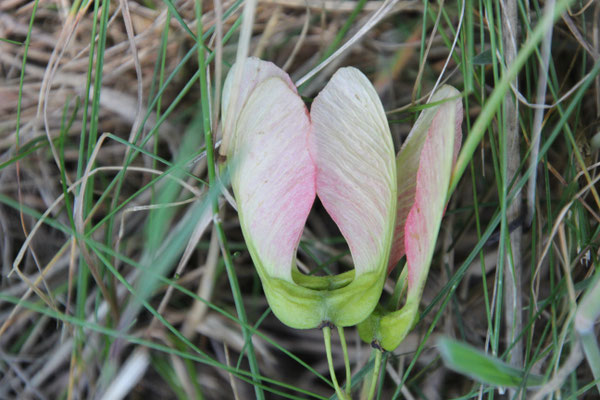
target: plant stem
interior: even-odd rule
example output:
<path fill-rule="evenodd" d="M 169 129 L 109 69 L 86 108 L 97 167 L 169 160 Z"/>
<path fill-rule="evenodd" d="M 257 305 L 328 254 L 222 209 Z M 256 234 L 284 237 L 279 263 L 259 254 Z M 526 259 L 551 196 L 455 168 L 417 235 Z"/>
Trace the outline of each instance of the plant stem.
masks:
<path fill-rule="evenodd" d="M 383 352 L 381 350 L 375 349 L 374 369 L 371 377 L 371 381 L 368 395 L 367 399 L 370 400 L 374 399 L 375 390 L 376 388 L 380 370 L 382 355 Z"/>
<path fill-rule="evenodd" d="M 347 345 L 344 333 L 343 327 L 338 327 L 338 332 L 340 339 L 342 347 L 344 357 L 344 361 L 346 373 L 346 384 L 345 391 L 349 398 L 351 396 L 351 379 L 352 373 L 351 371 L 349 357 L 347 349 Z"/>
<path fill-rule="evenodd" d="M 331 378 L 337 395 L 339 399 L 344 400 L 349 399 L 344 393 L 341 389 L 338 383 L 335 373 L 332 356 L 331 347 L 331 329 L 329 325 L 326 325 L 322 328 L 324 339 L 327 359 Z"/>

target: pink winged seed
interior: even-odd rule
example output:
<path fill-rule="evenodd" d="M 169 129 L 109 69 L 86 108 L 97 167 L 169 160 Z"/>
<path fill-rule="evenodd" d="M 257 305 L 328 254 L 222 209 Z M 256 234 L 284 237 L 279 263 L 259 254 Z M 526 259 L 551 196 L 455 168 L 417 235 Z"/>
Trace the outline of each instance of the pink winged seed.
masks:
<path fill-rule="evenodd" d="M 235 166 L 232 178 L 232 186 L 237 199 L 241 225 L 248 244 L 254 248 L 258 259 L 253 261 L 261 264 L 270 276 L 287 280 L 292 282 L 291 271 L 297 247 L 307 218 L 315 198 L 315 168 L 308 151 L 308 136 L 311 128 L 310 121 L 305 105 L 295 91 L 290 88 L 288 82 L 278 77 L 271 77 L 258 84 L 250 94 L 242 110 L 236 125 L 236 158 L 231 161 Z"/>
<path fill-rule="evenodd" d="M 407 257 L 409 293 L 414 292 L 420 293 L 429 270 L 431 259 L 442 218 L 445 211 L 446 200 L 452 167 L 456 159 L 462 137 L 460 127 L 462 119 L 462 105 L 459 100 L 440 105 L 435 114 L 420 154 L 420 160 L 416 180 L 415 202 L 406 219 L 404 243 Z M 454 122 L 451 126 L 454 130 L 448 128 L 450 121 Z M 460 94 L 454 89 L 455 95 Z"/>
<path fill-rule="evenodd" d="M 338 70 L 313 102 L 311 109 L 313 131 L 310 137 L 310 151 L 317 167 L 317 193 L 327 211 L 340 229 L 348 244 L 353 258 L 357 275 L 374 270 L 387 260 L 392 232 L 392 224 L 395 212 L 396 186 L 394 151 L 388 124 L 383 107 L 371 83 L 359 70 L 350 67 Z"/>
<path fill-rule="evenodd" d="M 228 118 L 237 119 L 242 109 L 251 94 L 258 85 L 268 79 L 273 77 L 277 77 L 283 80 L 294 93 L 297 93 L 296 88 L 287 73 L 271 62 L 261 60 L 255 57 L 249 57 L 243 61 L 241 76 L 238 89 L 234 92 L 232 88 L 239 65 L 235 63 L 227 76 L 223 86 L 221 108 L 224 123 L 223 129 L 225 130 L 227 126 L 233 133 L 235 130 L 235 121 L 228 125 Z M 221 155 L 224 152 L 231 153 L 232 149 L 229 149 L 229 145 L 232 140 L 232 133 L 224 131 L 221 149 Z M 232 96 L 237 99 L 235 107 L 229 109 L 230 103 Z"/>
<path fill-rule="evenodd" d="M 452 156 L 452 166 L 456 160 L 461 144 L 462 103 L 460 99 L 454 99 L 448 102 L 424 110 L 413 127 L 397 156 L 397 171 L 398 193 L 396 222 L 392 247 L 388 267 L 390 272 L 405 253 L 405 231 L 407 219 L 415 203 L 415 197 L 417 189 L 417 175 L 420 168 L 427 168 L 433 171 L 442 171 L 440 165 L 441 160 L 435 155 L 440 153 L 444 149 L 437 149 L 438 153 L 433 154 L 433 160 L 429 161 L 429 157 L 423 157 L 423 148 L 426 140 L 434 133 L 434 129 L 439 129 L 447 134 L 453 134 L 447 128 L 447 121 L 442 120 L 448 109 L 454 107 L 455 111 L 454 150 Z M 449 86 L 443 86 L 433 95 L 432 102 L 460 96 L 457 90 Z M 439 189 L 447 190 L 447 186 Z"/>

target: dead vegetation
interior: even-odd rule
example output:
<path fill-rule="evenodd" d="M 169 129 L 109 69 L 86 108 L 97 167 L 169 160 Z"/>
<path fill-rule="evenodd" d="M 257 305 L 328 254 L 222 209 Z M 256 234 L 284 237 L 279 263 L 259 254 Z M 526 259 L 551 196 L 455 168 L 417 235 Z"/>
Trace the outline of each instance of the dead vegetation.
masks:
<path fill-rule="evenodd" d="M 0 4 L 0 243 L 1 254 L 0 301 L 0 398 L 254 398 L 248 361 L 239 354 L 246 349 L 234 301 L 221 251 L 232 254 L 250 327 L 261 322 L 253 337 L 253 349 L 270 398 L 302 398 L 330 396 L 321 332 L 290 330 L 269 313 L 231 205 L 222 200 L 220 218 L 229 243 L 224 250 L 207 212 L 198 209 L 208 195 L 206 160 L 199 145 L 183 167 L 173 167 L 190 142 L 202 143 L 194 1 L 90 1 L 73 8 L 67 0 L 3 0 Z M 479 385 L 444 368 L 434 347 L 436 336 L 446 334 L 504 355 L 506 322 L 494 321 L 499 292 L 498 247 L 505 230 L 494 226 L 491 239 L 481 238 L 501 200 L 501 126 L 495 118 L 457 189 L 447 214 L 422 307 L 437 302 L 397 351 L 388 355 L 381 399 L 391 398 L 396 391 L 406 398 L 437 399 L 479 394 Z M 597 77 L 544 157 L 538 172 L 536 218 L 528 226 L 523 210 L 505 223 L 524 227 L 521 242 L 522 287 L 515 289 L 523 305 L 523 368 L 552 377 L 575 346 L 569 330 L 572 307 L 594 271 L 598 248 L 598 200 L 590 190 L 578 192 L 590 182 L 580 172 L 587 168 L 589 180 L 596 177 L 598 117 L 600 113 L 599 86 Z M 458 2 L 397 1 L 364 36 L 307 83 L 300 92 L 309 103 L 337 67 L 354 64 L 369 76 L 384 102 L 397 146 L 402 142 L 417 114 L 415 107 L 440 78 L 464 90 L 466 73 L 472 74 L 464 131 L 466 136 L 502 72 L 492 67 L 489 32 L 502 17 L 489 21 L 476 6 L 464 24 L 460 43 L 453 47 L 457 26 L 465 18 Z M 358 32 L 384 3 L 379 1 L 323 1 L 269 0 L 258 3 L 249 53 L 282 65 L 296 82 Z M 526 101 L 566 105 L 599 58 L 599 3 L 574 2 L 572 10 L 556 23 L 551 55 L 551 81 L 558 83 L 557 92 L 535 99 L 537 64 L 534 56 L 519 77 L 519 93 Z M 204 3 L 202 23 L 209 52 L 223 47 L 208 69 L 210 81 L 223 76 L 235 58 L 241 7 L 236 1 Z M 351 268 L 347 250 L 334 225 L 317 205 L 309 218 L 298 259 L 310 270 L 329 260 L 331 273 Z M 353 371 L 358 374 L 367 365 L 370 349 L 352 329 L 347 331 Z M 534 108 L 519 100 L 518 152 L 526 157 Z M 158 270 L 144 263 L 149 255 L 181 233 L 180 247 Z M 571 376 L 565 397 L 594 380 L 584 361 Z M 545 113 L 542 146 L 563 114 L 556 105 Z M 158 248 L 149 249 L 155 219 L 165 222 Z M 334 341 L 335 363 L 343 371 L 342 347 Z M 521 2 L 535 26 L 535 2 Z M 520 15 L 522 38 L 531 32 Z M 447 302 L 438 296 L 457 289 Z M 460 276 L 457 286 L 447 286 L 453 276 Z M 463 264 L 480 244 L 472 263 Z M 558 213 L 570 201 L 569 213 Z M 598 395 L 591 388 L 584 396 Z M 212 93 L 213 108 L 219 96 Z M 434 321 L 433 334 L 425 336 Z"/>

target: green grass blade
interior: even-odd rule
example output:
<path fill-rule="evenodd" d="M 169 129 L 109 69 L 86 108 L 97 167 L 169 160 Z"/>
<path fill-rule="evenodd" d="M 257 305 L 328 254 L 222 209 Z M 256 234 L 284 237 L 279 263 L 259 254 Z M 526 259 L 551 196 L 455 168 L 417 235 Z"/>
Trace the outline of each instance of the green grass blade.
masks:
<path fill-rule="evenodd" d="M 478 350 L 471 346 L 461 342 L 448 338 L 442 338 L 438 340 L 438 349 L 447 367 L 459 373 L 464 374 L 480 382 L 500 387 L 524 387 L 541 386 L 544 382 L 543 377 L 536 375 L 528 374 L 524 371 L 513 367 L 498 359 Z"/>

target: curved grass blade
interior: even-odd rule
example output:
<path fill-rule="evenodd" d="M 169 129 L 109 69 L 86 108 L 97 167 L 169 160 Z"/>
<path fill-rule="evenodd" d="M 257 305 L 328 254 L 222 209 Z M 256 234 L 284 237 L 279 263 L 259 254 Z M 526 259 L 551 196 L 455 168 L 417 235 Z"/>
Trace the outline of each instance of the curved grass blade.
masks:
<path fill-rule="evenodd" d="M 545 382 L 542 376 L 530 374 L 527 371 L 515 368 L 496 358 L 482 352 L 467 344 L 448 338 L 441 338 L 438 342 L 438 349 L 447 367 L 457 372 L 468 376 L 480 382 L 500 387 L 533 387 L 542 385 Z"/>

